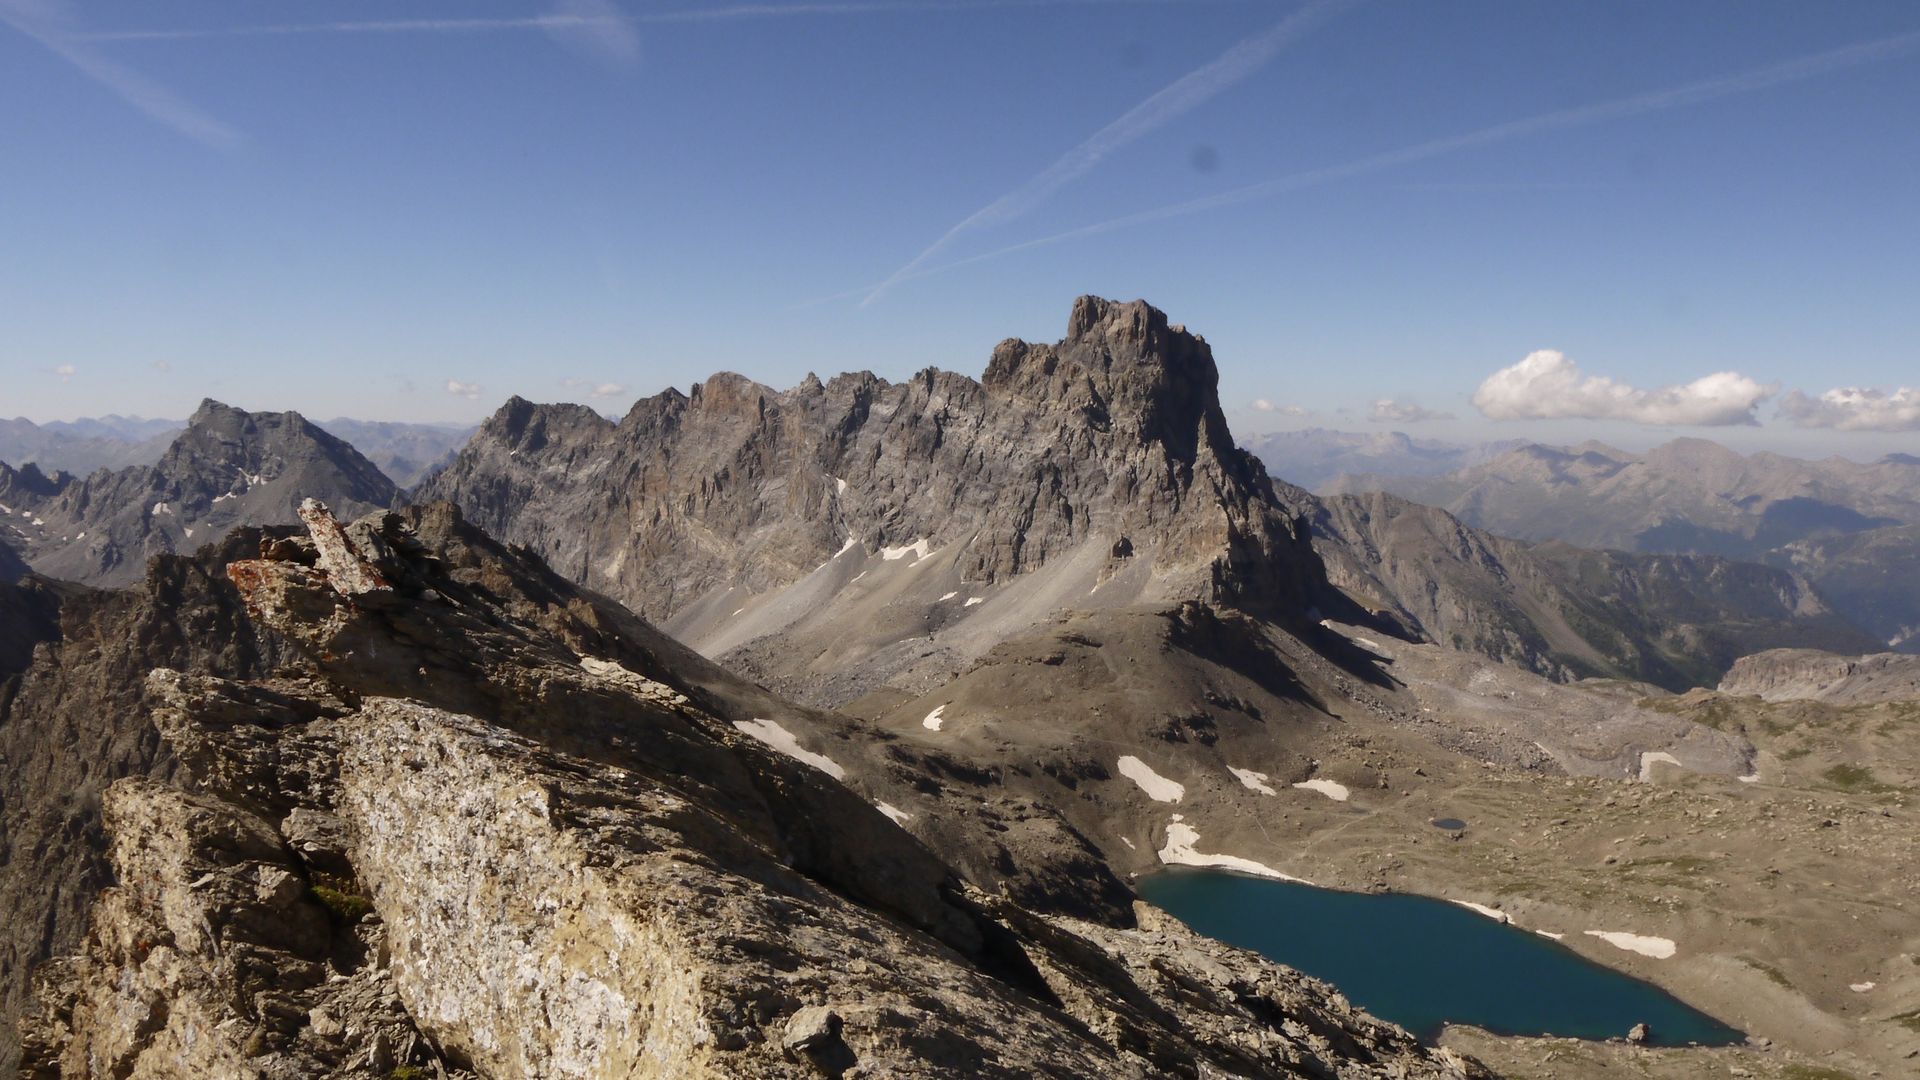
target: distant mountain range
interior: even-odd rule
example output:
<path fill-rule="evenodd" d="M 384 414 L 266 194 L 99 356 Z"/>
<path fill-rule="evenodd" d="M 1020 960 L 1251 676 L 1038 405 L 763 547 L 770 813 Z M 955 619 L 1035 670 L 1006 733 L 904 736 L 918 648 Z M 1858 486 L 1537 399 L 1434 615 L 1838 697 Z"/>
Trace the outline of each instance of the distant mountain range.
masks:
<path fill-rule="evenodd" d="M 0 419 L 0 462 L 19 468 L 31 464 L 47 475 L 65 471 L 82 477 L 101 469 L 116 469 L 156 463 L 187 421 L 111 416 L 37 424 L 24 418 Z M 474 425 L 395 423 L 338 418 L 317 423 L 320 428 L 352 443 L 397 485 L 410 488 L 435 468 L 445 465 L 475 430 Z"/>
<path fill-rule="evenodd" d="M 1565 449 L 1529 444 L 1441 476 L 1346 475 L 1328 486 L 1336 492 L 1384 491 L 1449 511 L 1470 525 L 1504 536 L 1634 552 L 1716 555 L 1790 568 L 1808 578 L 1838 610 L 1890 646 L 1913 647 L 1920 623 L 1920 543 L 1920 458 L 1897 453 L 1866 464 L 1835 458 L 1812 462 L 1769 453 L 1744 456 L 1707 440 L 1678 439 L 1638 455 L 1593 442 Z"/>
<path fill-rule="evenodd" d="M 1245 440 L 1242 445 L 1262 460 L 1271 474 L 1311 491 L 1319 491 L 1346 474 L 1374 474 L 1397 477 L 1434 477 L 1476 464 L 1524 444 L 1523 440 L 1462 444 L 1430 439 L 1416 439 L 1401 432 L 1354 432 L 1315 428 L 1258 435 Z"/>

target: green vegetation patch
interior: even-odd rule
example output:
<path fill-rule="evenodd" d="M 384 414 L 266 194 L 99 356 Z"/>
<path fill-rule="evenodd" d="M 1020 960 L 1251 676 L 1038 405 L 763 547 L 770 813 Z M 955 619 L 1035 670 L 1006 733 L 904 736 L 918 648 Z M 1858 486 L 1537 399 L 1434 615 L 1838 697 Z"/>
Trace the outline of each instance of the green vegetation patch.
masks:
<path fill-rule="evenodd" d="M 313 896 L 343 922 L 350 925 L 356 923 L 373 911 L 373 903 L 368 897 L 325 886 L 315 885 L 312 889 Z"/>
<path fill-rule="evenodd" d="M 1893 790 L 1890 786 L 1876 780 L 1869 768 L 1847 764 L 1839 764 L 1826 769 L 1822 775 L 1832 786 L 1842 791 L 1860 793 L 1870 792 L 1879 793 Z"/>
<path fill-rule="evenodd" d="M 1793 984 L 1781 970 L 1770 964 L 1752 957 L 1741 957 L 1741 962 L 1765 975 L 1768 979 L 1784 989 L 1793 990 Z"/>

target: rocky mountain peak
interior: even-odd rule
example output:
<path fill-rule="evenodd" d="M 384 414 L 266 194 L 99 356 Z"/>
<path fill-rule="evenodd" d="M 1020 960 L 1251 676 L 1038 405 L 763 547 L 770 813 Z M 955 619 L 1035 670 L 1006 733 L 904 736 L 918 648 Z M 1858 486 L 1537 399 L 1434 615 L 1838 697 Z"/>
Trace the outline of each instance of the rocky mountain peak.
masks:
<path fill-rule="evenodd" d="M 61 487 L 37 506 L 24 550 L 29 563 L 44 575 L 93 584 L 124 584 L 138 578 L 151 555 L 195 549 L 221 537 L 240 524 L 292 523 L 303 498 L 320 498 L 358 512 L 390 505 L 398 495 L 395 485 L 356 449 L 294 412 L 249 412 L 208 398 L 155 465 L 100 472 Z"/>
<path fill-rule="evenodd" d="M 1114 430 L 1145 442 L 1166 444 L 1179 458 L 1190 461 L 1200 443 L 1226 455 L 1234 452 L 1218 399 L 1218 371 L 1206 341 L 1170 323 L 1164 313 L 1141 300 L 1122 303 L 1084 295 L 1074 303 L 1066 337 L 1054 345 L 1038 345 L 1011 338 L 996 347 L 982 382 L 987 389 L 1019 396 L 1033 403 L 1079 411 L 1096 431 Z"/>

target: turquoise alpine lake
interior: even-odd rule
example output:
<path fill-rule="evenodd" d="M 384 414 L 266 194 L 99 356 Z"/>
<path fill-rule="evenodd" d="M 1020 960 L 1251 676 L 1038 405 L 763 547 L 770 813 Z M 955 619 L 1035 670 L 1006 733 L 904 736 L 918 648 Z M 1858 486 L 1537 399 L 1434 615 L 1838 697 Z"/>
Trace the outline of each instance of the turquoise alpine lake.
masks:
<path fill-rule="evenodd" d="M 1446 1023 L 1467 1023 L 1502 1034 L 1601 1039 L 1626 1035 L 1635 1024 L 1648 1024 L 1652 1045 L 1723 1045 L 1742 1042 L 1743 1034 L 1645 982 L 1588 960 L 1556 942 L 1445 901 L 1412 895 L 1352 893 L 1219 871 L 1178 869 L 1156 873 L 1135 883 L 1140 895 L 1203 934 L 1256 952 L 1334 985 L 1355 1004 L 1430 1041 Z"/>

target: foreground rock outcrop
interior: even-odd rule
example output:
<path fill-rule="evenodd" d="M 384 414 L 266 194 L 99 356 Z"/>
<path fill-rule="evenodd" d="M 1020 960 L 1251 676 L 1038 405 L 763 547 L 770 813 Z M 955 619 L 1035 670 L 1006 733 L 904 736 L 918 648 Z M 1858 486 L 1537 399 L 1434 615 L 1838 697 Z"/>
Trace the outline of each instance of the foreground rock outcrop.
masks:
<path fill-rule="evenodd" d="M 885 776 L 846 770 L 785 727 L 808 717 L 709 666 L 601 598 L 568 585 L 530 557 L 497 547 L 444 506 L 339 523 L 309 507 L 309 533 L 236 536 L 224 555 L 159 560 L 155 569 L 245 618 L 224 633 L 245 655 L 178 654 L 121 689 L 145 747 L 73 822 L 104 844 L 102 872 L 62 894 L 85 902 L 85 934 L 40 966 L 33 1007 L 22 1029 L 25 1076 L 483 1077 L 1128 1076 L 1481 1076 L 1480 1067 L 1355 1012 L 1327 986 L 1193 934 L 1147 909 L 1082 917 L 1033 910 L 964 878 L 872 804 Z M 55 680 L 78 631 L 71 610 L 20 686 Z M 14 851 L 35 826 L 5 806 Z M 75 656 L 71 667 L 113 684 L 134 673 L 97 671 Z"/>

